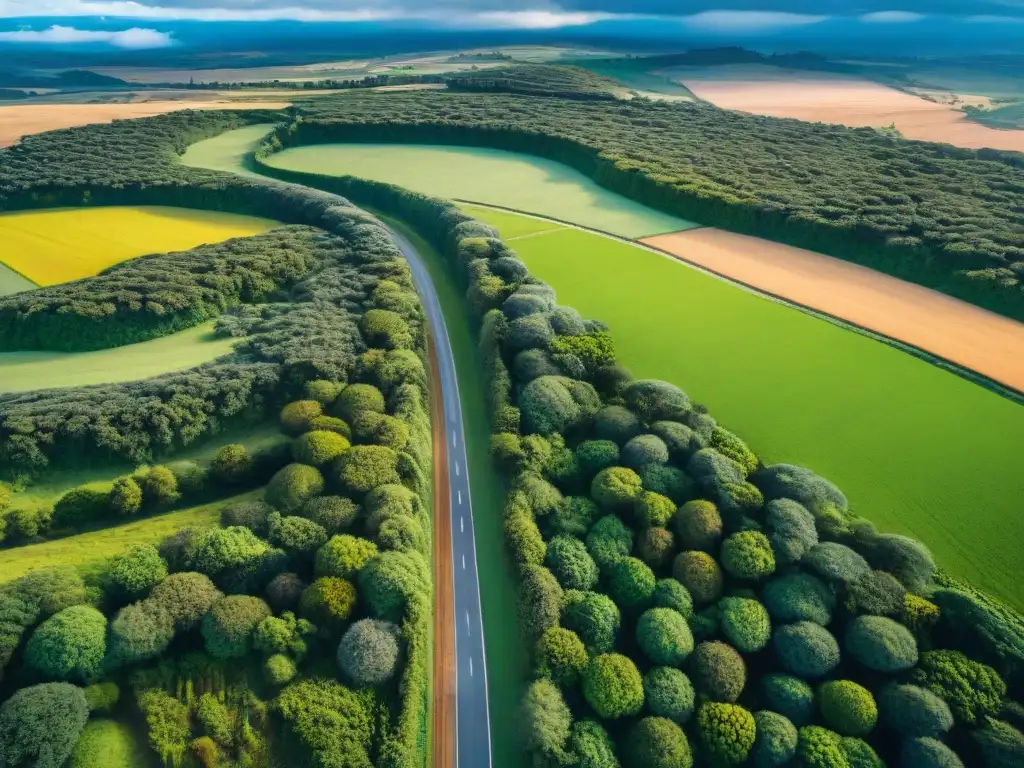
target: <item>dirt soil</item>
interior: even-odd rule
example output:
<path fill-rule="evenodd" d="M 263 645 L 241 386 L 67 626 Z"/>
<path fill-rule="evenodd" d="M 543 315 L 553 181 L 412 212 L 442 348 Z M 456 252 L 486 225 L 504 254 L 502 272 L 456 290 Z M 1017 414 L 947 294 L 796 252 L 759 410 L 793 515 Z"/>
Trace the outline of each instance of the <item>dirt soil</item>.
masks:
<path fill-rule="evenodd" d="M 434 477 L 433 486 L 433 505 L 434 613 L 433 642 L 432 752 L 430 765 L 440 768 L 450 768 L 454 763 L 456 696 L 455 682 L 454 609 L 450 497 L 444 405 L 437 374 L 438 363 L 433 341 L 428 339 L 428 348 L 431 376 L 431 416 L 433 436 Z"/>
<path fill-rule="evenodd" d="M 685 67 L 674 68 L 671 73 L 699 98 L 723 108 L 764 115 L 854 126 L 887 127 L 893 124 L 905 138 L 948 143 L 965 148 L 991 148 L 1024 152 L 1024 131 L 992 129 L 968 119 L 966 115 L 949 105 L 933 102 L 865 79 L 756 65 L 729 65 L 703 68 Z"/>
<path fill-rule="evenodd" d="M 1015 389 L 1024 391 L 1024 324 L 939 293 L 862 266 L 798 248 L 712 228 L 703 228 L 645 238 L 640 241 L 682 259 L 763 291 L 818 310 L 932 353 Z"/>
<path fill-rule="evenodd" d="M 98 123 L 108 123 L 118 119 L 146 117 L 184 109 L 281 109 L 290 105 L 288 101 L 225 101 L 178 101 L 102 104 L 46 104 L 7 106 L 0 107 L 0 147 L 13 145 L 24 136 L 41 132 Z"/>

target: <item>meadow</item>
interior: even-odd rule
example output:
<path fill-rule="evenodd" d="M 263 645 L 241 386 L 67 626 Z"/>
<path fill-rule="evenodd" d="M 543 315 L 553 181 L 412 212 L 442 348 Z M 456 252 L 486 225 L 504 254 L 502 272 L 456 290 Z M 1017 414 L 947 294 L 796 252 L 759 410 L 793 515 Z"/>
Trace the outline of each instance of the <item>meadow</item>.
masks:
<path fill-rule="evenodd" d="M 200 245 L 263 232 L 276 225 L 272 220 L 227 213 L 156 206 L 117 206 L 107 207 L 16 212 L 0 214 L 0 262 L 38 285 L 50 285 L 76 280 L 93 275 L 110 266 L 141 255 L 190 249 Z"/>
<path fill-rule="evenodd" d="M 19 273 L 2 263 L 0 263 L 0 296 L 8 295 L 37 287 L 37 285 Z"/>
<path fill-rule="evenodd" d="M 213 334 L 214 320 L 195 327 L 152 340 L 108 349 L 83 352 L 15 352 L 0 353 L 0 393 L 26 392 L 34 390 L 61 387 L 73 387 L 138 380 L 169 372 L 188 369 L 230 353 L 239 338 L 218 338 Z"/>
<path fill-rule="evenodd" d="M 515 239 L 514 246 L 533 274 L 556 288 L 560 302 L 609 324 L 622 362 L 640 376 L 673 381 L 713 411 L 725 427 L 741 435 L 766 463 L 789 462 L 812 468 L 844 489 L 854 510 L 886 530 L 914 535 L 929 544 L 942 567 L 1018 607 L 1024 606 L 1024 588 L 1017 575 L 1024 550 L 1024 527 L 1016 513 L 1024 486 L 1017 460 L 1016 436 L 1024 433 L 1024 408 L 963 379 L 884 344 L 764 298 L 640 247 L 570 228 L 552 230 L 552 223 L 471 206 L 467 210 Z"/>
<path fill-rule="evenodd" d="M 190 167 L 231 172 L 249 176 L 258 176 L 246 168 L 245 157 L 256 149 L 262 140 L 273 128 L 274 124 L 267 123 L 253 125 L 227 132 L 209 139 L 203 140 L 190 145 L 180 159 L 181 163 Z"/>

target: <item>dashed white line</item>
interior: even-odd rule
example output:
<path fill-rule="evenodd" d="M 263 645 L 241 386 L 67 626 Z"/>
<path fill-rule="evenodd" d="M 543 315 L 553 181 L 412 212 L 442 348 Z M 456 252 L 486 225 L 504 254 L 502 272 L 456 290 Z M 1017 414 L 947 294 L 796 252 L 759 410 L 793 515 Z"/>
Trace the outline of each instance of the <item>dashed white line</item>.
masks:
<path fill-rule="evenodd" d="M 465 531 L 464 530 L 464 517 L 460 515 L 460 533 Z"/>
<path fill-rule="evenodd" d="M 466 618 L 467 630 L 467 634 L 471 634 L 471 630 L 470 619 L 468 609 L 465 614 Z"/>
<path fill-rule="evenodd" d="M 462 558 L 462 569 L 465 570 L 466 568 L 466 563 L 465 556 L 463 553 Z"/>
<path fill-rule="evenodd" d="M 453 447 L 457 447 L 457 432 L 453 428 L 452 433 Z"/>
<path fill-rule="evenodd" d="M 469 666 L 470 676 L 472 677 L 474 674 L 472 657 L 470 657 L 469 660 Z"/>
<path fill-rule="evenodd" d="M 460 465 L 458 461 L 456 461 L 455 464 L 455 468 L 456 476 L 460 476 Z"/>
<path fill-rule="evenodd" d="M 461 491 L 460 489 L 457 493 L 458 504 L 461 506 L 462 504 L 462 498 Z"/>

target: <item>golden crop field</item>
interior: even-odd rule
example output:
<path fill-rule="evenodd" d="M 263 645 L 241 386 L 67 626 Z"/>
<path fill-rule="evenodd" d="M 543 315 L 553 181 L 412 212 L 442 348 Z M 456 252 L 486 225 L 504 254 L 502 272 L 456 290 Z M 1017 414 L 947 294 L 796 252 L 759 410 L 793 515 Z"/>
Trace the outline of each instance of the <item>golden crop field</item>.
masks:
<path fill-rule="evenodd" d="M 225 213 L 167 207 L 122 207 L 118 206 L 19 212 L 0 215 L 0 262 L 38 285 L 45 286 L 84 278 L 125 260 L 148 254 L 190 249 L 199 245 L 263 232 L 276 225 L 272 220 Z"/>

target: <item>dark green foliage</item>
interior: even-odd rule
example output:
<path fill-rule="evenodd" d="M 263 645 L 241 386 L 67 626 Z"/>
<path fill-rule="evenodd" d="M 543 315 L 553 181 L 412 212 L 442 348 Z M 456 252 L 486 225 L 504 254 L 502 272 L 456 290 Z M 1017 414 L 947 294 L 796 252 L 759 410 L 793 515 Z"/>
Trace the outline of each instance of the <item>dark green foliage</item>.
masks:
<path fill-rule="evenodd" d="M 555 510 L 548 518 L 547 523 L 553 534 L 566 534 L 580 538 L 585 537 L 600 512 L 595 503 L 587 497 L 579 496 L 569 496 L 562 499 Z"/>
<path fill-rule="evenodd" d="M 205 574 L 190 572 L 171 574 L 153 588 L 147 601 L 151 605 L 166 613 L 178 631 L 186 631 L 197 626 L 202 618 L 222 594 Z"/>
<path fill-rule="evenodd" d="M 905 627 L 890 619 L 878 616 L 858 616 L 847 627 L 844 640 L 844 647 L 848 654 L 867 668 L 881 672 L 893 673 L 909 669 L 917 663 L 918 653 L 916 641 L 911 633 Z"/>
<path fill-rule="evenodd" d="M 268 603 L 275 612 L 280 612 L 294 609 L 297 605 L 306 586 L 298 575 L 290 572 L 282 572 L 273 578 L 267 586 L 265 593 Z"/>
<path fill-rule="evenodd" d="M 762 710 L 754 714 L 756 729 L 756 738 L 751 755 L 751 759 L 755 768 L 773 768 L 787 764 L 795 755 L 798 742 L 798 732 L 792 722 L 782 715 L 772 711 Z"/>
<path fill-rule="evenodd" d="M 882 616 L 896 616 L 902 612 L 907 591 L 903 585 L 892 575 L 883 571 L 869 571 L 848 585 L 850 596 L 858 608 L 864 613 Z"/>
<path fill-rule="evenodd" d="M 90 685 L 83 689 L 90 714 L 109 714 L 120 700 L 120 690 L 116 682 L 108 681 Z"/>
<path fill-rule="evenodd" d="M 174 475 L 179 490 L 183 496 L 192 496 L 206 490 L 208 483 L 209 473 L 207 468 L 194 461 L 188 460 L 179 460 L 166 464 Z"/>
<path fill-rule="evenodd" d="M 671 421 L 656 421 L 650 425 L 651 432 L 660 437 L 666 445 L 673 459 L 685 464 L 692 454 L 705 446 L 703 439 L 692 429 L 683 423 Z"/>
<path fill-rule="evenodd" d="M 638 558 L 653 570 L 662 571 L 671 564 L 675 550 L 675 540 L 673 534 L 665 528 L 659 527 L 650 527 L 642 530 L 637 539 L 636 546 L 636 551 Z"/>
<path fill-rule="evenodd" d="M 691 403 L 688 397 L 674 385 L 660 380 L 646 379 L 631 382 L 626 387 L 623 393 L 627 406 L 646 422 L 675 419 L 686 413 L 690 408 Z"/>
<path fill-rule="evenodd" d="M 620 611 L 613 601 L 603 593 L 568 591 L 564 595 L 564 602 L 562 610 L 562 622 L 565 627 L 576 632 L 591 654 L 608 653 L 613 649 L 621 622 Z"/>
<path fill-rule="evenodd" d="M 693 764 L 693 759 L 685 733 L 676 723 L 669 719 L 661 717 L 645 717 L 636 723 L 630 730 L 627 738 L 628 748 L 626 756 L 626 765 L 636 768 L 690 768 Z"/>
<path fill-rule="evenodd" d="M 891 729 L 907 736 L 938 736 L 947 731 L 953 726 L 953 716 L 945 702 L 929 690 L 913 685 L 890 683 L 883 687 L 878 693 L 877 701 L 881 722 Z"/>
<path fill-rule="evenodd" d="M 522 570 L 518 596 L 518 624 L 525 637 L 530 641 L 536 641 L 544 632 L 558 624 L 563 591 L 556 578 L 548 569 L 541 566 L 526 566 Z"/>
<path fill-rule="evenodd" d="M 324 487 L 324 478 L 316 468 L 307 465 L 294 463 L 287 466 L 277 472 L 270 480 L 266 487 L 265 494 L 266 501 L 284 513 L 296 512 L 313 497 L 320 494 Z"/>
<path fill-rule="evenodd" d="M 325 631 L 332 632 L 339 630 L 352 613 L 357 599 L 356 589 L 352 583 L 336 577 L 323 577 L 317 579 L 303 591 L 299 604 L 300 614 Z"/>
<path fill-rule="evenodd" d="M 606 515 L 596 522 L 590 529 L 586 537 L 586 545 L 588 550 L 599 568 L 606 569 L 619 559 L 627 556 L 632 552 L 634 538 L 632 530 L 625 526 L 616 515 Z"/>
<path fill-rule="evenodd" d="M 761 691 L 769 708 L 785 716 L 798 727 L 809 723 L 814 713 L 814 692 L 810 685 L 799 677 L 778 673 L 770 673 L 761 678 Z"/>
<path fill-rule="evenodd" d="M 89 714 L 87 703 L 83 690 L 67 683 L 48 683 L 21 689 L 0 705 L 0 766 L 32 766 L 36 768 L 61 768 L 72 752 Z"/>
<path fill-rule="evenodd" d="M 550 680 L 542 679 L 534 682 L 527 688 L 520 705 L 517 718 L 520 725 L 520 732 L 525 748 L 533 754 L 536 762 L 565 760 L 565 748 L 569 738 L 572 721 L 572 715 L 559 690 Z"/>
<path fill-rule="evenodd" d="M 669 608 L 675 610 L 685 618 L 689 618 L 693 613 L 693 600 L 686 588 L 677 580 L 670 578 L 657 580 L 652 598 L 652 602 L 655 607 Z"/>
<path fill-rule="evenodd" d="M 833 589 L 817 578 L 807 573 L 796 573 L 770 579 L 765 585 L 762 595 L 766 607 L 770 615 L 777 621 L 782 623 L 808 621 L 824 626 L 830 624 L 836 601 Z"/>
<path fill-rule="evenodd" d="M 964 768 L 964 764 L 953 750 L 940 741 L 929 737 L 919 737 L 904 740 L 900 755 L 900 765 L 904 768 Z"/>
<path fill-rule="evenodd" d="M 613 100 L 621 87 L 617 82 L 578 66 L 521 63 L 516 62 L 483 69 L 451 73 L 446 78 L 447 87 L 453 91 L 526 94 L 533 96 L 557 96 L 562 98 L 588 100 Z"/>
<path fill-rule="evenodd" d="M 284 688 L 274 704 L 274 708 L 284 722 L 286 731 L 309 756 L 309 764 L 323 767 L 338 765 L 336 756 L 345 755 L 350 768 L 369 768 L 372 764 L 366 750 L 373 734 L 373 719 L 364 700 L 335 680 L 308 678 L 291 684 Z M 300 753 L 294 757 L 299 761 L 303 757 Z"/>
<path fill-rule="evenodd" d="M 724 597 L 718 603 L 721 630 L 726 639 L 738 650 L 743 653 L 754 653 L 766 647 L 771 637 L 771 624 L 768 613 L 762 604 L 752 599 L 736 597 Z"/>
<path fill-rule="evenodd" d="M 564 589 L 588 591 L 596 585 L 598 578 L 598 568 L 582 541 L 574 537 L 561 535 L 553 538 L 547 545 L 545 561 L 548 567 Z"/>
<path fill-rule="evenodd" d="M 583 676 L 583 691 L 585 699 L 600 717 L 610 720 L 637 714 L 643 706 L 644 694 L 642 678 L 634 663 L 628 658 L 620 654 L 610 653 L 596 656 L 590 662 Z"/>
<path fill-rule="evenodd" d="M 763 468 L 752 477 L 768 501 L 783 498 L 796 501 L 815 514 L 827 505 L 832 505 L 840 511 L 846 511 L 848 503 L 841 491 L 828 481 L 805 468 L 787 464 L 777 464 Z"/>
<path fill-rule="evenodd" d="M 696 495 L 694 482 L 686 473 L 674 466 L 650 463 L 642 466 L 639 472 L 643 487 L 647 490 L 669 498 L 676 504 L 682 504 Z"/>
<path fill-rule="evenodd" d="M 780 565 L 786 565 L 798 562 L 818 543 L 818 536 L 813 516 L 798 503 L 788 499 L 778 499 L 768 503 L 766 507 L 766 531 L 776 558 Z"/>
<path fill-rule="evenodd" d="M 302 515 L 312 520 L 325 529 L 330 536 L 343 532 L 351 527 L 359 515 L 359 507 L 350 499 L 339 496 L 321 496 L 312 499 L 306 503 L 301 512 Z"/>
<path fill-rule="evenodd" d="M 628 409 L 618 405 L 609 405 L 599 410 L 594 419 L 594 432 L 600 442 L 611 442 L 622 446 L 638 434 L 641 428 L 641 422 L 634 413 Z"/>
<path fill-rule="evenodd" d="M 810 569 L 827 581 L 834 582 L 850 583 L 870 571 L 870 567 L 865 559 L 852 549 L 842 544 L 834 542 L 821 542 L 812 548 L 805 557 L 804 562 Z"/>
<path fill-rule="evenodd" d="M 749 580 L 758 580 L 773 574 L 776 565 L 774 554 L 768 539 L 759 531 L 743 531 L 731 535 L 724 540 L 721 551 L 721 566 L 734 578 Z"/>
<path fill-rule="evenodd" d="M 732 646 L 719 641 L 699 642 L 689 659 L 688 668 L 692 682 L 697 693 L 713 701 L 728 702 L 736 702 L 746 683 L 746 667 L 742 658 Z"/>
<path fill-rule="evenodd" d="M 645 674 L 643 681 L 646 709 L 656 716 L 668 718 L 680 724 L 687 722 L 693 714 L 695 701 L 695 693 L 692 685 L 686 675 L 678 669 L 671 667 L 654 667 Z"/>
<path fill-rule="evenodd" d="M 344 452 L 334 465 L 337 479 L 346 490 L 357 497 L 362 497 L 378 486 L 388 484 L 398 484 L 400 480 L 397 469 L 398 456 L 394 450 L 385 446 L 367 445 L 357 445 Z"/>
<path fill-rule="evenodd" d="M 1012 768 L 1019 765 L 1024 758 L 1024 733 L 1005 722 L 994 719 L 988 719 L 983 727 L 970 733 L 981 754 L 984 768 Z"/>
<path fill-rule="evenodd" d="M 843 737 L 840 741 L 840 749 L 851 768 L 886 768 L 885 764 L 871 746 L 861 738 L 851 737 Z"/>
<path fill-rule="evenodd" d="M 137 514 L 142 507 L 143 493 L 139 485 L 133 477 L 123 477 L 115 480 L 110 493 L 109 502 L 111 510 L 118 516 L 127 517 Z"/>
<path fill-rule="evenodd" d="M 268 516 L 268 528 L 267 539 L 273 546 L 281 548 L 292 557 L 299 560 L 312 558 L 315 551 L 327 542 L 327 533 L 323 528 L 314 522 L 305 518 L 297 516 L 282 517 L 280 513 L 274 512 Z"/>
<path fill-rule="evenodd" d="M 266 542 L 258 538 L 248 528 L 236 527 L 204 530 L 200 533 L 187 552 L 186 567 L 196 570 L 209 576 L 219 583 L 231 581 L 232 574 L 257 569 L 270 551 Z"/>
<path fill-rule="evenodd" d="M 877 706 L 871 693 L 861 685 L 849 680 L 826 681 L 819 687 L 819 703 L 824 721 L 838 733 L 849 736 L 863 736 L 869 733 L 874 727 L 878 717 Z"/>
<path fill-rule="evenodd" d="M 785 670 L 797 676 L 812 679 L 823 677 L 836 667 L 840 659 L 840 648 L 835 638 L 827 629 L 808 621 L 802 621 L 776 628 L 774 635 L 774 647 L 780 663 Z"/>
<path fill-rule="evenodd" d="M 644 562 L 632 557 L 623 557 L 612 562 L 608 569 L 608 584 L 610 594 L 617 604 L 626 608 L 640 608 L 649 604 L 655 587 L 656 579 L 652 570 Z"/>
<path fill-rule="evenodd" d="M 723 524 L 720 516 L 713 503 L 705 500 L 695 500 L 686 503 L 679 508 L 673 520 L 673 524 L 681 546 L 688 550 L 715 551 L 722 534 Z"/>
<path fill-rule="evenodd" d="M 253 631 L 262 620 L 271 614 L 269 607 L 263 600 L 247 595 L 231 595 L 220 599 L 212 606 L 202 623 L 202 631 L 207 652 L 212 656 L 223 659 L 243 657 L 250 651 Z"/>
<path fill-rule="evenodd" d="M 638 620 L 636 630 L 636 640 L 641 650 L 655 665 L 678 667 L 694 649 L 694 641 L 686 620 L 681 614 L 669 608 L 651 608 L 644 612 Z"/>
<path fill-rule="evenodd" d="M 637 471 L 644 466 L 651 463 L 660 464 L 667 463 L 669 456 L 667 447 L 661 439 L 655 435 L 648 434 L 637 436 L 629 440 L 622 448 L 622 464 Z"/>
<path fill-rule="evenodd" d="M 905 536 L 894 534 L 883 534 L 873 540 L 869 549 L 869 560 L 877 569 L 890 572 L 905 585 L 908 590 L 922 594 L 931 584 L 936 568 L 931 552 L 920 542 Z"/>
<path fill-rule="evenodd" d="M 408 604 L 415 599 L 421 599 L 430 582 L 429 571 L 423 559 L 418 553 L 387 551 L 380 554 L 368 561 L 359 573 L 358 582 L 360 594 L 376 618 L 397 622 L 401 619 Z"/>
<path fill-rule="evenodd" d="M 210 465 L 210 474 L 215 483 L 227 486 L 238 485 L 245 482 L 250 476 L 253 469 L 253 460 L 245 446 L 240 444 L 229 444 L 219 448 Z"/>
<path fill-rule="evenodd" d="M 698 732 L 702 743 L 709 753 L 722 763 L 729 765 L 738 765 L 746 759 L 754 745 L 756 736 L 756 722 L 754 716 L 747 710 L 734 704 L 713 702 L 705 702 L 698 711 Z"/>
<path fill-rule="evenodd" d="M 580 427 L 595 415 L 599 406 L 600 400 L 595 390 L 587 383 L 560 376 L 543 376 L 532 381 L 524 387 L 519 399 L 524 431 L 544 435 L 555 433 L 564 434 Z"/>
<path fill-rule="evenodd" d="M 110 507 L 110 487 L 98 488 L 90 486 L 83 486 L 71 490 L 62 495 L 54 505 L 53 514 L 53 526 L 60 528 L 65 527 L 77 528 L 105 516 Z"/>
<path fill-rule="evenodd" d="M 918 664 L 911 677 L 912 682 L 928 689 L 945 700 L 958 720 L 970 726 L 979 725 L 986 716 L 992 717 L 998 713 L 1003 699 L 1007 692 L 1006 685 L 996 671 L 990 667 L 969 658 L 959 651 L 940 650 L 922 653 Z"/>
<path fill-rule="evenodd" d="M 941 611 L 941 619 L 936 631 L 940 632 L 949 646 L 967 651 L 980 660 L 992 665 L 1010 680 L 1024 676 L 1024 620 L 998 603 L 975 592 L 962 589 L 938 589 L 930 598 Z"/>
<path fill-rule="evenodd" d="M 256 501 L 249 501 L 227 505 L 221 509 L 219 517 L 220 525 L 224 527 L 241 526 L 249 529 L 258 536 L 266 538 L 268 518 L 275 508 L 266 502 Z"/>
<path fill-rule="evenodd" d="M 107 646 L 107 662 L 110 667 L 115 668 L 129 665 L 157 657 L 165 651 L 174 637 L 174 624 L 170 616 L 156 603 L 147 600 L 126 606 L 119 611 L 111 622 Z"/>
<path fill-rule="evenodd" d="M 580 768 L 619 768 L 619 763 L 616 757 L 613 743 L 607 732 L 600 724 L 593 720 L 578 720 L 572 724 L 569 743 L 572 754 L 578 762 Z"/>
<path fill-rule="evenodd" d="M 591 440 L 580 443 L 575 450 L 575 455 L 583 478 L 588 480 L 602 470 L 619 464 L 620 455 L 618 446 L 611 440 Z"/>
<path fill-rule="evenodd" d="M 692 551 L 680 553 L 673 562 L 673 575 L 689 592 L 694 602 L 698 605 L 714 602 L 721 594 L 723 586 L 723 575 L 717 561 L 705 552 Z"/>
<path fill-rule="evenodd" d="M 583 643 L 575 632 L 561 627 L 552 627 L 545 631 L 537 642 L 534 652 L 536 673 L 540 676 L 550 678 L 561 687 L 566 688 L 576 684 L 589 661 L 589 656 Z"/>
<path fill-rule="evenodd" d="M 27 664 L 45 678 L 66 681 L 89 682 L 100 673 L 106 646 L 106 618 L 97 610 L 89 606 L 72 606 L 57 613 L 42 623 L 33 633 L 26 647 L 25 658 Z"/>
<path fill-rule="evenodd" d="M 167 565 L 153 545 L 137 545 L 111 559 L 107 567 L 105 578 L 108 587 L 120 600 L 128 601 L 142 597 L 167 576 Z"/>
<path fill-rule="evenodd" d="M 397 626 L 388 622 L 371 619 L 364 619 L 355 623 L 345 632 L 337 649 L 337 661 L 346 678 L 358 686 L 370 686 L 381 685 L 393 677 L 397 668 L 400 650 L 399 643 L 400 630 Z"/>

